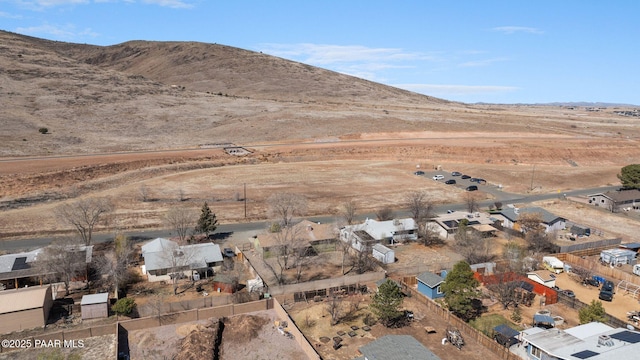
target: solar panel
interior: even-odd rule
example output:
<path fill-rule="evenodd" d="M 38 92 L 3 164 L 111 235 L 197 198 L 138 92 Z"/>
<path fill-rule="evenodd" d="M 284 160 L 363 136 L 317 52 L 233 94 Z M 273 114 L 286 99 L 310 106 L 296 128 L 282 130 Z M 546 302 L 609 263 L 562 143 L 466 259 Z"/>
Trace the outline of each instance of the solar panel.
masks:
<path fill-rule="evenodd" d="M 27 269 L 31 268 L 29 267 L 31 266 L 26 263 L 27 257 L 17 257 L 16 259 L 15 257 L 14 263 L 12 267 L 12 271 Z"/>
<path fill-rule="evenodd" d="M 580 352 L 572 354 L 570 355 L 581 359 L 586 359 L 600 354 L 589 350 L 585 350 Z"/>
<path fill-rule="evenodd" d="M 634 344 L 640 342 L 640 333 L 628 331 L 623 331 L 610 335 L 611 338 L 629 343 Z"/>

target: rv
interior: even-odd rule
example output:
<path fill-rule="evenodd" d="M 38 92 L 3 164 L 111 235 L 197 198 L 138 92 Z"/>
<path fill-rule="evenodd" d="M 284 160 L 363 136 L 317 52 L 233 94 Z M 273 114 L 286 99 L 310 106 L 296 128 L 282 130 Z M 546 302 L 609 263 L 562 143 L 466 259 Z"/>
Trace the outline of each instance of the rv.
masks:
<path fill-rule="evenodd" d="M 550 256 L 546 256 L 544 257 L 543 258 L 543 264 L 546 269 L 556 274 L 562 273 L 564 270 L 564 263 L 557 258 L 555 257 Z"/>

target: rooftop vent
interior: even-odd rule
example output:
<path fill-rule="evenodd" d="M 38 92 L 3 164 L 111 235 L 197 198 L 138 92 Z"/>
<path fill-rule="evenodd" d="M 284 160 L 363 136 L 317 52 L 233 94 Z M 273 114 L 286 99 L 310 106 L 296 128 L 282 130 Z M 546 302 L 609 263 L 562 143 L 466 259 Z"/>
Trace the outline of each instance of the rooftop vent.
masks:
<path fill-rule="evenodd" d="M 600 335 L 598 338 L 598 346 L 606 346 L 610 347 L 614 345 L 613 341 L 610 336 L 606 335 Z"/>

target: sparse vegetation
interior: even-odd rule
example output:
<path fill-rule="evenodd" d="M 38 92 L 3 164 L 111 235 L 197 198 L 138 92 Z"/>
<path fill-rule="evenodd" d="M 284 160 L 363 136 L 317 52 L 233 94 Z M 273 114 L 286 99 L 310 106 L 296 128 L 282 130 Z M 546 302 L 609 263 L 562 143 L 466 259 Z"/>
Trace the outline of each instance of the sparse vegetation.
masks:
<path fill-rule="evenodd" d="M 42 128 L 38 128 L 40 129 L 38 130 L 40 134 L 47 134 L 49 133 L 49 129 L 45 127 L 40 127 Z"/>
<path fill-rule="evenodd" d="M 116 314 L 121 315 L 129 316 L 132 313 L 136 306 L 135 300 L 131 298 L 120 298 L 112 307 L 112 309 Z"/>

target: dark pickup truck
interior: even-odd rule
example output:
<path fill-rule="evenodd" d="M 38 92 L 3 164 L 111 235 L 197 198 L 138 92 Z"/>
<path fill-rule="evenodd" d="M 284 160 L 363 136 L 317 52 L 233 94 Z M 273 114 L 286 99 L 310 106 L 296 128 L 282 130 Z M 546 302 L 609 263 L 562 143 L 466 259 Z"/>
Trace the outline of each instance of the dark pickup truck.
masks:
<path fill-rule="evenodd" d="M 599 299 L 601 300 L 608 301 L 612 301 L 614 292 L 614 286 L 613 282 L 609 281 L 605 281 L 605 282 L 602 287 L 599 294 Z"/>

